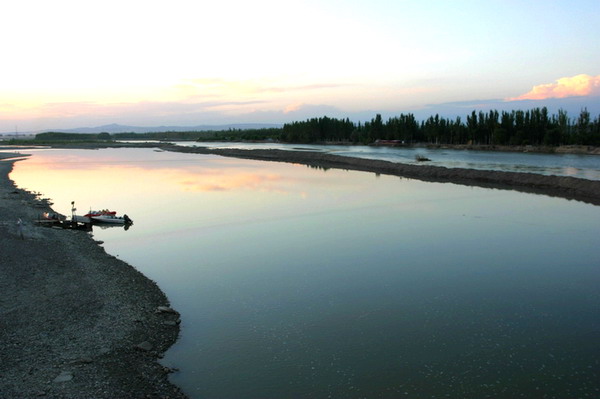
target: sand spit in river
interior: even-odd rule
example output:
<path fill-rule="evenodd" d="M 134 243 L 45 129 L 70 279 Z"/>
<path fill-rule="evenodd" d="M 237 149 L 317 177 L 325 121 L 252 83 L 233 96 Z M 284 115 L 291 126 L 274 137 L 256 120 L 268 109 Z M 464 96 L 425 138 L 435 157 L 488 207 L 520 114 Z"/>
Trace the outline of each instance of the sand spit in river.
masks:
<path fill-rule="evenodd" d="M 224 149 L 214 149 L 202 147 L 187 147 L 163 145 L 162 149 L 179 152 L 211 154 L 234 157 L 270 161 L 289 162 L 309 165 L 317 167 L 364 171 L 416 179 L 426 181 L 460 184 L 490 188 L 507 189 L 553 196 L 582 201 L 596 205 L 600 205 L 600 181 L 561 176 L 551 176 L 529 173 L 495 171 L 408 164 L 343 156 L 309 151 L 294 151 L 271 149 L 264 150 Z"/>

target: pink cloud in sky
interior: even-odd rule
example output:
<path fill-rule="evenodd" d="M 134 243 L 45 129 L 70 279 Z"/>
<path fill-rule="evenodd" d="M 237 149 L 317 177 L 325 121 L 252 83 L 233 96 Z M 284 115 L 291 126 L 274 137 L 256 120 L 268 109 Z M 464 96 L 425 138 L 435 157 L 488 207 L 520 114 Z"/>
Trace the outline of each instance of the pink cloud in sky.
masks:
<path fill-rule="evenodd" d="M 578 96 L 600 95 L 600 75 L 596 76 L 592 76 L 585 74 L 581 74 L 571 77 L 565 77 L 557 79 L 555 83 L 542 84 L 533 87 L 532 90 L 520 96 L 506 99 L 507 101 L 526 100 L 539 100 L 551 98 L 562 98 Z"/>

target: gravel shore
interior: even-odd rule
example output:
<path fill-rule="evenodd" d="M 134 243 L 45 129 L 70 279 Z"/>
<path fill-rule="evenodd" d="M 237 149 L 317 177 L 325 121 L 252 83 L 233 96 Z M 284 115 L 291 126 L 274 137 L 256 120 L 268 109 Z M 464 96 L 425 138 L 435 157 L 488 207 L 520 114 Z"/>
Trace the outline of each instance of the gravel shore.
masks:
<path fill-rule="evenodd" d="M 156 284 L 131 266 L 108 254 L 87 232 L 35 226 L 34 221 L 41 212 L 50 210 L 49 206 L 32 194 L 16 188 L 8 176 L 15 160 L 2 160 L 16 154 L 0 153 L 0 293 L 0 343 L 0 398 L 185 398 L 184 394 L 167 380 L 170 371 L 156 361 L 176 340 L 179 332 L 178 314 L 158 308 L 169 306 L 168 300 Z"/>

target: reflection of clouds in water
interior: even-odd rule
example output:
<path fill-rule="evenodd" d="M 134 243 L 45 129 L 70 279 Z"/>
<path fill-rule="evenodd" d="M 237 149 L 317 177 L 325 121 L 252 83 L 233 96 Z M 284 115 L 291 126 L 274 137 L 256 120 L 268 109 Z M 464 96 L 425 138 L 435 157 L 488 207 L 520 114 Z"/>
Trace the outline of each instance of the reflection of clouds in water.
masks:
<path fill-rule="evenodd" d="M 203 170 L 202 173 L 192 173 L 187 178 L 179 180 L 179 184 L 183 186 L 184 190 L 209 192 L 210 191 L 229 191 L 239 189 L 281 191 L 280 187 L 275 188 L 275 184 L 284 181 L 280 175 L 270 174 L 265 175 L 250 173 L 223 173 L 222 171 L 208 170 Z"/>
<path fill-rule="evenodd" d="M 240 160 L 204 155 L 160 152 L 149 153 L 149 149 L 119 149 L 119 155 L 113 155 L 108 151 L 101 150 L 93 151 L 88 150 L 50 151 L 38 152 L 23 169 L 42 169 L 50 171 L 60 172 L 63 180 L 92 181 L 98 182 L 109 180 L 113 185 L 119 181 L 132 184 L 136 181 L 136 177 L 148 172 L 152 174 L 156 186 L 163 190 L 168 189 L 191 191 L 212 192 L 238 190 L 258 190 L 282 192 L 288 192 L 289 176 L 285 183 L 280 175 L 244 165 L 246 170 L 240 171 Z"/>
<path fill-rule="evenodd" d="M 38 152 L 26 161 L 18 164 L 13 171 L 12 177 L 18 181 L 21 188 L 34 189 L 54 199 L 56 210 L 63 213 L 70 211 L 68 205 L 74 199 L 82 208 L 107 206 L 119 209 L 126 209 L 130 208 L 127 202 L 129 197 L 144 198 L 136 207 L 138 213 L 143 212 L 141 204 L 146 204 L 151 212 L 155 212 L 151 204 L 155 202 L 146 200 L 167 196 L 171 193 L 203 193 L 234 192 L 238 193 L 265 192 L 289 194 L 295 192 L 299 184 L 297 174 L 293 173 L 285 177 L 274 167 L 266 168 L 261 167 L 254 161 L 243 161 L 213 156 L 193 155 L 174 153 L 157 153 L 147 149 L 132 151 L 121 149 L 115 150 L 84 151 L 80 150 L 50 151 Z M 100 198 L 105 198 L 109 194 L 109 201 L 99 205 Z M 204 196 L 203 201 L 209 200 Z"/>

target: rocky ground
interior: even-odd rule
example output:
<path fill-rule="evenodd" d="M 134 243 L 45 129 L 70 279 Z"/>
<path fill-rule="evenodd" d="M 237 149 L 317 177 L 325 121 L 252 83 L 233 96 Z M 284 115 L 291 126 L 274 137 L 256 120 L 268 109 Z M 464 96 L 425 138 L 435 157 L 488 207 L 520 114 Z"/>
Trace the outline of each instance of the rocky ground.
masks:
<path fill-rule="evenodd" d="M 169 371 L 156 361 L 176 340 L 179 332 L 178 315 L 162 307 L 168 307 L 168 300 L 156 284 L 129 265 L 106 253 L 88 232 L 36 226 L 34 220 L 49 206 L 30 193 L 15 188 L 8 176 L 13 164 L 8 160 L 0 160 L 0 293 L 0 398 L 185 398 L 184 394 L 167 380 Z"/>

